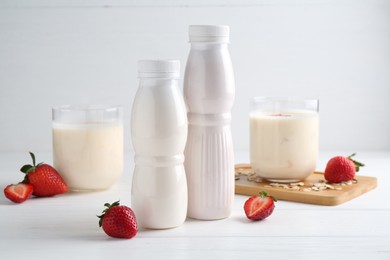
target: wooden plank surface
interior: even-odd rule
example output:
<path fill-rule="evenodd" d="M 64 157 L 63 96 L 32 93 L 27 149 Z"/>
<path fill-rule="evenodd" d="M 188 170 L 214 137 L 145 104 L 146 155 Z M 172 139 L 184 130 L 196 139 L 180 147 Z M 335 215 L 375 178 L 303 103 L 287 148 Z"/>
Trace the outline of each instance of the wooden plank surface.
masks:
<path fill-rule="evenodd" d="M 257 195 L 260 191 L 264 191 L 280 200 L 292 201 L 296 202 L 332 206 L 338 205 L 357 197 L 377 187 L 377 180 L 375 177 L 361 176 L 357 175 L 353 184 L 329 184 L 336 189 L 318 190 L 320 191 L 311 190 L 311 187 L 317 183 L 324 183 L 324 177 L 322 172 L 315 172 L 302 182 L 299 190 L 294 190 L 291 188 L 280 187 L 270 185 L 277 185 L 264 180 L 258 181 L 260 180 L 249 180 L 248 175 L 250 177 L 252 170 L 249 164 L 236 164 L 236 170 L 235 193 L 243 195 Z"/>

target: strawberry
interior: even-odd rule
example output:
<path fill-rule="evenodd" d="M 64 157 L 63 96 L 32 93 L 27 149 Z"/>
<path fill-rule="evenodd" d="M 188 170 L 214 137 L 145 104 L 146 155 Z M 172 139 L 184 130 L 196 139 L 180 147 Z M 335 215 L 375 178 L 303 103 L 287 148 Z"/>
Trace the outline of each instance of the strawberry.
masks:
<path fill-rule="evenodd" d="M 258 220 L 262 220 L 266 218 L 271 215 L 275 207 L 274 202 L 277 202 L 276 198 L 269 196 L 268 195 L 265 191 L 261 191 L 260 193 L 259 191 L 259 196 L 253 196 L 248 199 L 245 203 L 244 206 L 244 210 L 246 215 L 248 219 L 256 221 Z"/>
<path fill-rule="evenodd" d="M 336 183 L 350 180 L 354 179 L 355 175 L 355 173 L 359 171 L 359 167 L 365 166 L 364 165 L 364 164 L 359 162 L 352 159 L 352 157 L 356 155 L 355 153 L 347 157 L 343 156 L 337 156 L 330 159 L 327 164 L 325 169 L 324 178 L 329 182 Z"/>
<path fill-rule="evenodd" d="M 33 192 L 33 187 L 31 184 L 20 182 L 22 183 L 8 185 L 4 190 L 4 193 L 7 198 L 16 203 L 21 203 L 28 199 L 31 195 Z"/>
<path fill-rule="evenodd" d="M 34 165 L 24 165 L 20 170 L 26 174 L 25 178 L 23 182 L 30 183 L 33 187 L 33 195 L 39 197 L 47 197 L 56 195 L 64 193 L 68 191 L 68 187 L 58 172 L 51 166 L 47 164 L 40 163 L 36 166 L 35 155 L 30 152 L 31 157 Z"/>
<path fill-rule="evenodd" d="M 107 208 L 102 213 L 102 215 L 98 216 L 99 220 L 99 226 L 102 227 L 106 234 L 109 236 L 117 238 L 131 238 L 135 236 L 138 230 L 138 226 L 134 212 L 128 207 L 123 205 L 120 205 L 119 200 L 111 204 L 107 203 L 103 205 Z"/>

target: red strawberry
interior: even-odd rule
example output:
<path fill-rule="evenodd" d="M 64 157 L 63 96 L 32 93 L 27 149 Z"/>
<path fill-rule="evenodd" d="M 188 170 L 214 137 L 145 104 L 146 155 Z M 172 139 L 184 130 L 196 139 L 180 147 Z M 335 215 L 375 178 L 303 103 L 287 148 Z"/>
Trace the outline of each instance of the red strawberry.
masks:
<path fill-rule="evenodd" d="M 16 203 L 20 203 L 23 202 L 28 199 L 31 195 L 33 191 L 33 187 L 31 184 L 20 182 L 22 183 L 8 185 L 4 190 L 4 193 L 7 198 Z"/>
<path fill-rule="evenodd" d="M 249 219 L 257 221 L 258 220 L 262 220 L 266 218 L 271 215 L 275 207 L 274 202 L 278 201 L 273 197 L 268 195 L 266 192 L 263 191 L 259 193 L 259 196 L 253 196 L 246 201 L 244 205 L 244 210 L 247 217 Z"/>
<path fill-rule="evenodd" d="M 40 163 L 37 165 L 35 165 L 35 158 L 34 154 L 30 152 L 31 157 L 33 161 L 33 165 L 24 165 L 20 170 L 26 174 L 25 178 L 23 182 L 30 183 L 33 187 L 33 195 L 40 197 L 46 197 L 64 193 L 68 191 L 68 187 L 58 172 L 51 166 L 47 164 Z"/>
<path fill-rule="evenodd" d="M 134 212 L 128 207 L 123 205 L 120 206 L 119 200 L 111 204 L 107 203 L 103 205 L 108 207 L 104 210 L 102 215 L 98 216 L 99 220 L 99 226 L 102 227 L 106 234 L 112 237 L 121 238 L 131 238 L 135 236 L 138 230 L 138 226 Z"/>
<path fill-rule="evenodd" d="M 352 159 L 353 156 L 355 156 L 355 153 L 347 157 L 343 156 L 337 156 L 330 159 L 327 164 L 326 167 L 324 175 L 325 179 L 329 182 L 336 183 L 350 180 L 354 179 L 355 175 L 355 173 L 359 171 L 359 167 L 361 167 L 365 165 Z"/>

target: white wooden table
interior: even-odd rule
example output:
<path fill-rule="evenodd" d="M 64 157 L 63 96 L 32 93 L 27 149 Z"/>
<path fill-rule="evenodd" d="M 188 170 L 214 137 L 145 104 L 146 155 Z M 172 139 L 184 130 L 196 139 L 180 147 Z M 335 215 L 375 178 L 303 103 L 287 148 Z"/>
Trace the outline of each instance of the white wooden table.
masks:
<path fill-rule="evenodd" d="M 367 163 L 359 174 L 378 177 L 378 188 L 339 206 L 322 206 L 302 204 L 284 201 L 278 201 L 273 215 L 261 222 L 251 222 L 247 220 L 242 208 L 247 196 L 236 195 L 234 210 L 230 218 L 217 221 L 201 221 L 189 219 L 181 227 L 167 230 L 140 230 L 135 238 L 128 240 L 113 239 L 105 235 L 99 227 L 96 215 L 101 213 L 104 203 L 120 199 L 123 204 L 130 205 L 131 173 L 134 165 L 131 153 L 126 154 L 125 172 L 119 183 L 109 191 L 89 193 L 70 193 L 52 198 L 33 198 L 21 204 L 14 204 L 6 199 L 2 193 L 0 197 L 0 259 L 17 259 L 22 256 L 31 259 L 74 259 L 255 259 L 364 259 L 390 259 L 390 164 L 390 151 L 380 152 L 364 152 L 358 152 L 357 159 Z M 2 189 L 8 184 L 16 182 L 24 177 L 19 171 L 20 166 L 29 161 L 29 154 L 25 153 L 0 153 L 1 176 L 0 185 Z M 318 170 L 323 170 L 328 159 L 335 154 L 348 155 L 349 152 L 321 152 Z M 236 152 L 236 162 L 248 162 L 247 152 Z M 37 153 L 38 160 L 51 163 L 51 153 Z"/>

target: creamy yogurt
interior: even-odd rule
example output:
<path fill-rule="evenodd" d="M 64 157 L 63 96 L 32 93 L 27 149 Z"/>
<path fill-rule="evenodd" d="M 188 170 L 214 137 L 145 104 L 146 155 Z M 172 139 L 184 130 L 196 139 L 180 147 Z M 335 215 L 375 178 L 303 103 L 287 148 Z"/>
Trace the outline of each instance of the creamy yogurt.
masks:
<path fill-rule="evenodd" d="M 53 156 L 54 166 L 65 180 L 70 189 L 75 190 L 99 190 L 106 189 L 113 185 L 121 175 L 123 170 L 123 127 L 121 123 L 111 123 L 61 124 L 53 123 Z"/>
<path fill-rule="evenodd" d="M 251 165 L 256 174 L 271 181 L 288 182 L 301 180 L 309 176 L 315 169 L 318 156 L 319 122 L 318 113 L 311 111 L 300 110 L 296 111 L 290 111 L 274 113 L 270 113 L 254 112 L 250 114 L 250 157 Z"/>

